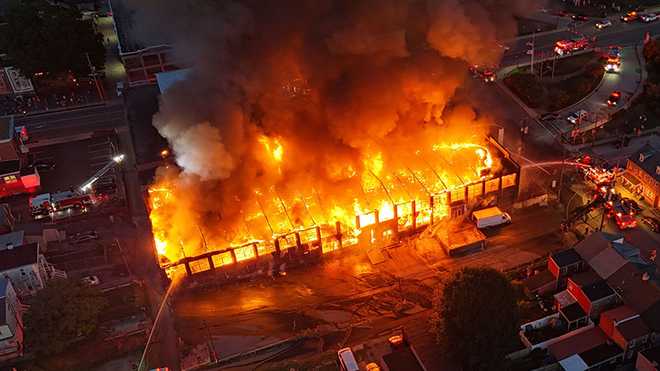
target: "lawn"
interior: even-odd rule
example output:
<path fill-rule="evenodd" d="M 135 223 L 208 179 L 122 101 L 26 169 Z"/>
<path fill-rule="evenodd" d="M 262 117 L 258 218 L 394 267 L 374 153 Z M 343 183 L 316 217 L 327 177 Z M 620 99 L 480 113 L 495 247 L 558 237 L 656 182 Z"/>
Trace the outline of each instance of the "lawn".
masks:
<path fill-rule="evenodd" d="M 505 78 L 504 82 L 511 91 L 530 107 L 542 111 L 556 111 L 576 103 L 592 92 L 601 82 L 604 72 L 601 62 L 597 58 L 583 68 L 583 72 L 562 80 L 552 79 L 542 79 L 523 70 L 518 70 Z M 581 55 L 557 61 L 556 72 L 559 68 L 563 74 L 575 73 L 578 65 L 584 65 L 586 57 Z"/>

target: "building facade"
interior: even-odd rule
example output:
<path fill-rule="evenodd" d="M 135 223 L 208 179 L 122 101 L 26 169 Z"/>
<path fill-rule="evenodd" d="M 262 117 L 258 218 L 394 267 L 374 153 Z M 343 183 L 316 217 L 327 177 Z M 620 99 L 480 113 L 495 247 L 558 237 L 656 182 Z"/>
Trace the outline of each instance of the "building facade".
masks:
<path fill-rule="evenodd" d="M 10 281 L 0 277 L 0 362 L 21 356 L 23 352 L 23 335 L 22 306 L 19 301 L 16 293 Z"/>
<path fill-rule="evenodd" d="M 655 148 L 648 143 L 627 160 L 626 171 L 623 178 L 623 183 L 632 191 L 638 194 L 651 206 L 655 208 L 660 208 L 660 149 Z"/>

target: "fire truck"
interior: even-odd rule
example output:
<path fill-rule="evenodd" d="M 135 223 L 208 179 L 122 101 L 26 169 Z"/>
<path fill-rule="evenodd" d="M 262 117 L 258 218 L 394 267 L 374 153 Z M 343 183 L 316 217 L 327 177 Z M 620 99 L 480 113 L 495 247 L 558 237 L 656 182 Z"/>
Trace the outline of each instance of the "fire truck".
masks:
<path fill-rule="evenodd" d="M 94 195 L 92 187 L 95 182 L 124 160 L 124 155 L 117 155 L 112 158 L 104 167 L 99 170 L 90 178 L 85 181 L 81 186 L 74 190 L 63 191 L 52 193 L 44 193 L 30 198 L 29 203 L 32 216 L 36 220 L 50 217 L 52 219 L 55 213 L 71 211 L 69 212 L 84 213 L 90 208 L 104 198 Z"/>
<path fill-rule="evenodd" d="M 585 37 L 580 37 L 582 38 L 577 38 L 569 40 L 560 40 L 556 42 L 554 50 L 556 54 L 561 56 L 569 54 L 573 52 L 585 49 L 589 44 L 589 40 Z"/>
<path fill-rule="evenodd" d="M 617 47 L 611 47 L 607 56 L 607 61 L 605 67 L 606 72 L 619 72 L 621 65 L 621 48 Z"/>

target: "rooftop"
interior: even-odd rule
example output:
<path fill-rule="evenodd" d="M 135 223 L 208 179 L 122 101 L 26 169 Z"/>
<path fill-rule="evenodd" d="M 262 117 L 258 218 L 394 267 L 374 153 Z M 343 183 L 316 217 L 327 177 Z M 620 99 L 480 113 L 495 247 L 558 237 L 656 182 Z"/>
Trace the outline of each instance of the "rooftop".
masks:
<path fill-rule="evenodd" d="M 622 240 L 624 239 L 620 236 L 598 231 L 591 234 L 583 240 L 578 243 L 573 247 L 577 253 L 581 256 L 582 259 L 588 262 L 602 251 L 610 247 L 614 241 Z"/>
<path fill-rule="evenodd" d="M 569 266 L 578 263 L 581 259 L 580 255 L 572 248 L 568 248 L 570 249 L 563 250 L 555 253 L 551 255 L 551 259 L 560 267 Z"/>
<path fill-rule="evenodd" d="M 615 308 L 605 311 L 601 313 L 601 321 L 606 318 L 612 321 L 616 322 L 636 316 L 638 314 L 634 310 L 629 307 L 625 305 L 622 305 Z"/>
<path fill-rule="evenodd" d="M 656 346 L 658 347 L 651 348 L 641 351 L 641 354 L 648 360 L 652 362 L 654 361 L 659 363 L 660 365 L 660 346 Z"/>
<path fill-rule="evenodd" d="M 0 250 L 0 272 L 19 267 L 36 263 L 39 251 L 38 243 L 31 243 L 8 249 Z"/>
<path fill-rule="evenodd" d="M 595 283 L 587 285 L 582 287 L 582 290 L 587 297 L 588 297 L 591 302 L 596 301 L 610 296 L 615 294 L 614 290 L 608 285 L 606 281 L 600 281 Z"/>
<path fill-rule="evenodd" d="M 572 322 L 576 321 L 585 317 L 586 317 L 586 314 L 579 304 L 579 303 L 575 302 L 560 309 L 560 311 L 567 321 Z"/>
<path fill-rule="evenodd" d="M 603 250 L 598 254 L 592 258 L 589 262 L 590 267 L 597 273 L 599 277 L 606 279 L 628 262 L 627 260 L 618 253 L 618 251 L 613 248 L 608 248 Z"/>
<path fill-rule="evenodd" d="M 640 338 L 649 334 L 650 332 L 649 328 L 647 327 L 641 317 L 635 317 L 635 318 L 627 320 L 617 324 L 616 328 L 621 334 L 624 339 L 628 341 Z"/>
<path fill-rule="evenodd" d="M 660 165 L 660 150 L 647 143 L 628 159 L 652 177 L 657 181 L 660 181 L 660 174 L 657 170 Z"/>
<path fill-rule="evenodd" d="M 588 350 L 579 353 L 580 358 L 582 359 L 587 366 L 592 367 L 618 356 L 624 352 L 617 345 L 607 342 L 596 346 Z"/>
<path fill-rule="evenodd" d="M 0 326 L 5 325 L 7 324 L 6 315 L 6 298 L 2 297 L 1 299 L 0 297 Z"/>
<path fill-rule="evenodd" d="M 580 287 L 589 285 L 597 282 L 602 280 L 594 271 L 590 270 L 575 274 L 569 277 L 570 280 Z"/>
<path fill-rule="evenodd" d="M 140 22 L 136 10 L 130 7 L 128 0 L 111 0 L 109 2 L 112 10 L 114 23 L 117 31 L 119 42 L 120 53 L 124 54 L 141 50 L 150 47 L 170 44 L 163 35 L 163 32 L 157 32 L 154 30 L 147 30 Z"/>
<path fill-rule="evenodd" d="M 575 333 L 573 335 L 548 346 L 549 351 L 557 361 L 560 361 L 571 356 L 593 348 L 607 342 L 607 338 L 604 332 L 599 327 L 593 327 L 583 331 Z"/>

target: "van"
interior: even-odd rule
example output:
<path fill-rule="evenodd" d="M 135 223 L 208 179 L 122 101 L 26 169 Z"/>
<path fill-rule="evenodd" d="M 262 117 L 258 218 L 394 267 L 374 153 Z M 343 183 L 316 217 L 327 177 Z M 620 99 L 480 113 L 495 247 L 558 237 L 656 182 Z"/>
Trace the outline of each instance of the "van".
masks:
<path fill-rule="evenodd" d="M 360 371 L 358 364 L 354 355 L 350 347 L 339 349 L 338 353 L 338 357 L 340 365 L 340 369 L 343 371 Z"/>
<path fill-rule="evenodd" d="M 499 208 L 495 207 L 474 211 L 472 214 L 472 219 L 475 223 L 477 228 L 481 229 L 491 227 L 498 226 L 504 224 L 508 224 L 512 222 L 510 215 L 506 212 L 502 212 Z"/>

